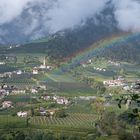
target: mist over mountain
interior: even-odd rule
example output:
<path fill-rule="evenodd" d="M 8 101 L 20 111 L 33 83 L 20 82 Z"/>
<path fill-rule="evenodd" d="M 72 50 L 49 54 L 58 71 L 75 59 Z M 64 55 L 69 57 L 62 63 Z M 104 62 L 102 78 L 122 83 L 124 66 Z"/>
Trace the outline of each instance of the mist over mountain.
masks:
<path fill-rule="evenodd" d="M 62 0 L 8 0 L 4 1 L 0 0 L 0 44 L 4 44 L 21 43 L 28 42 L 32 40 L 35 40 L 40 38 L 49 36 L 61 31 L 71 31 L 75 32 L 75 30 L 82 30 L 88 26 L 91 27 L 90 28 L 94 35 L 93 29 L 100 26 L 103 27 L 102 32 L 107 29 L 110 31 L 117 27 L 118 30 L 136 32 L 140 31 L 140 5 L 139 1 L 135 0 L 100 0 L 96 1 L 90 0 L 68 0 L 70 1 Z M 88 22 L 92 20 L 92 25 Z M 98 39 L 98 34 L 97 37 Z"/>

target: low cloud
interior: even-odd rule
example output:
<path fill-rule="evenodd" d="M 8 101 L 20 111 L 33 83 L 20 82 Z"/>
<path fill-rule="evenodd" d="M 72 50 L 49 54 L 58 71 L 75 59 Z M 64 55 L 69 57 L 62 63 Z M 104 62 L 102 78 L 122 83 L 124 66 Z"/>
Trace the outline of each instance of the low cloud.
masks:
<path fill-rule="evenodd" d="M 69 28 L 71 28 L 84 24 L 87 19 L 91 17 L 94 17 L 95 15 L 103 10 L 108 0 L 100 0 L 96 1 L 90 0 L 43 0 L 5 0 L 1 0 L 0 3 L 0 25 L 11 22 L 12 21 L 18 19 L 17 21 L 22 25 L 23 25 L 24 31 L 25 34 L 29 34 L 41 25 L 46 31 L 46 29 L 51 33 L 52 33 Z M 24 21 L 25 23 L 22 24 L 22 20 L 20 16 L 25 9 L 27 9 L 28 15 L 29 18 L 25 17 L 27 18 Z M 26 29 L 26 23 L 29 25 Z M 30 22 L 29 24 L 27 23 Z"/>
<path fill-rule="evenodd" d="M 123 30 L 125 31 L 140 32 L 140 1 L 138 0 L 114 0 L 113 3 L 114 3 L 115 9 L 114 14 L 116 19 L 118 23 L 118 27 Z"/>
<path fill-rule="evenodd" d="M 105 5 L 108 0 L 97 0 L 99 1 L 91 0 L 68 0 L 70 1 L 62 0 L 58 0 L 52 7 L 52 8 L 48 10 L 46 18 L 49 18 L 48 22 L 47 20 L 46 20 L 51 32 L 54 32 L 68 28 L 72 28 L 78 25 L 80 25 L 84 24 L 87 19 L 91 17 L 93 17 L 104 9 Z"/>
<path fill-rule="evenodd" d="M 0 27 L 1 31 L 6 29 L 6 33 L 11 32 L 13 33 L 13 28 L 15 32 L 20 34 L 20 36 L 30 36 L 31 38 L 32 39 L 40 37 L 45 36 L 49 33 L 55 33 L 55 32 L 67 29 L 72 29 L 78 26 L 82 26 L 86 23 L 87 19 L 92 18 L 99 23 L 96 18 L 96 15 L 99 14 L 106 8 L 112 4 L 114 8 L 114 9 L 113 13 L 118 24 L 117 25 L 119 29 L 126 31 L 130 31 L 135 32 L 140 31 L 140 0 L 85 0 L 0 0 Z M 2 36 L 1 32 L 0 36 Z"/>
<path fill-rule="evenodd" d="M 18 17 L 26 7 L 32 0 L 0 0 L 0 25 L 7 23 Z"/>

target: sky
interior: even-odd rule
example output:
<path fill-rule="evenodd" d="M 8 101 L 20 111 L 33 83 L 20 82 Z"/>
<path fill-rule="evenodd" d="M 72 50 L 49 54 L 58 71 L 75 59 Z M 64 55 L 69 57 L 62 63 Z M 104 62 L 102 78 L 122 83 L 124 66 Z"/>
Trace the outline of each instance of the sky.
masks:
<path fill-rule="evenodd" d="M 114 7 L 114 13 L 113 13 L 117 22 L 117 27 L 122 30 L 126 31 L 139 32 L 140 30 L 140 0 L 4 0 L 0 0 L 0 35 L 8 33 L 8 30 L 4 29 L 3 31 L 3 26 L 7 25 L 8 24 L 15 24 L 15 27 L 19 28 L 21 33 L 25 35 L 29 35 L 33 33 L 34 31 L 34 38 L 39 38 L 44 32 L 53 33 L 67 29 L 72 29 L 78 26 L 80 26 L 84 25 L 88 18 L 96 18 L 96 15 L 101 13 L 106 7 L 112 4 Z M 111 3 L 108 4 L 109 1 L 111 1 Z"/>

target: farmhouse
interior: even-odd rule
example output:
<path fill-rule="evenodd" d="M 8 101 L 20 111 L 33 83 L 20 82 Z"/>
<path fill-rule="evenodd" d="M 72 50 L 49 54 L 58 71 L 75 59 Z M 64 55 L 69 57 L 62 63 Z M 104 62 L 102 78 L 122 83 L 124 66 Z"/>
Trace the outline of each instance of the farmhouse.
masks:
<path fill-rule="evenodd" d="M 25 112 L 19 111 L 21 112 L 17 112 L 17 116 L 20 117 L 27 117 L 28 113 L 26 112 Z"/>
<path fill-rule="evenodd" d="M 8 108 L 12 107 L 12 103 L 13 104 L 11 101 L 4 101 L 2 104 L 2 108 Z"/>

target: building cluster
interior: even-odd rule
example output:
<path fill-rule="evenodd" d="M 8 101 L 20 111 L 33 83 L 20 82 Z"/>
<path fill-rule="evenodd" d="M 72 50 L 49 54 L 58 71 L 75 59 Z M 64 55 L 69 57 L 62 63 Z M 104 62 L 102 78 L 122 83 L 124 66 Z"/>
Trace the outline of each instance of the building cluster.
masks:
<path fill-rule="evenodd" d="M 130 89 L 131 91 L 136 93 L 140 93 L 140 80 L 136 81 L 135 82 L 131 84 Z"/>
<path fill-rule="evenodd" d="M 65 97 L 55 96 L 45 95 L 41 97 L 43 99 L 47 101 L 49 100 L 53 100 L 54 101 L 58 104 L 64 105 L 68 105 L 70 103 L 69 99 L 68 99 Z"/>
<path fill-rule="evenodd" d="M 13 103 L 10 101 L 5 101 L 3 102 L 2 103 L 2 108 L 5 109 L 13 107 Z"/>
<path fill-rule="evenodd" d="M 111 87 L 115 87 L 127 85 L 126 84 L 124 81 L 120 80 L 116 79 L 118 80 L 109 80 L 103 81 L 103 84 L 106 86 Z"/>
<path fill-rule="evenodd" d="M 113 65 L 116 66 L 120 66 L 122 64 L 119 62 L 115 62 L 111 60 L 109 60 L 108 63 Z"/>
<path fill-rule="evenodd" d="M 103 83 L 105 86 L 112 87 L 122 87 L 123 90 L 137 93 L 140 93 L 140 80 L 134 81 L 129 82 L 125 80 L 122 76 L 119 76 L 117 79 L 113 80 L 109 80 L 103 81 Z"/>
<path fill-rule="evenodd" d="M 0 65 L 5 65 L 6 63 L 2 61 L 0 61 Z"/>
<path fill-rule="evenodd" d="M 104 68 L 94 67 L 94 70 L 106 72 L 106 69 Z"/>
<path fill-rule="evenodd" d="M 18 113 L 17 111 L 17 116 L 20 117 L 24 118 L 28 116 L 28 112 L 26 111 L 19 111 Z"/>
<path fill-rule="evenodd" d="M 0 98 L 7 96 L 10 94 L 21 94 L 19 93 L 23 94 L 26 93 L 26 89 L 20 89 L 13 86 L 9 86 L 5 84 L 4 84 L 0 86 Z"/>
<path fill-rule="evenodd" d="M 44 107 L 40 107 L 39 111 L 39 115 L 44 116 L 48 116 L 52 117 L 56 112 L 57 111 L 60 109 L 47 109 L 47 111 Z"/>
<path fill-rule="evenodd" d="M 109 80 L 103 81 L 103 83 L 105 86 L 112 87 L 117 87 L 122 86 L 123 87 L 127 86 L 127 83 L 123 76 L 118 76 L 117 78 L 113 80 Z"/>

